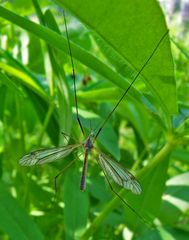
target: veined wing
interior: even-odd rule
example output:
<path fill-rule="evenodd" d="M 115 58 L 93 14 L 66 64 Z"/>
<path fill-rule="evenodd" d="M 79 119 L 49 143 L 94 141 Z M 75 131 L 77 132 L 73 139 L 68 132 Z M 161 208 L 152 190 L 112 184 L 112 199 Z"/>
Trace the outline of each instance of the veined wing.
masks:
<path fill-rule="evenodd" d="M 105 174 L 111 178 L 119 185 L 123 187 L 132 191 L 132 193 L 136 194 L 140 194 L 142 191 L 141 187 L 139 183 L 136 179 L 128 170 L 124 168 L 119 164 L 104 154 L 102 153 L 99 154 L 99 159 L 98 161 L 103 170 Z"/>
<path fill-rule="evenodd" d="M 38 150 L 31 152 L 28 154 L 24 156 L 19 160 L 19 164 L 23 166 L 30 166 L 38 164 L 43 164 L 48 162 L 52 162 L 60 159 L 65 157 L 70 154 L 73 150 L 83 145 L 81 144 L 76 144 L 74 145 L 70 145 L 61 147 L 45 149 Z"/>

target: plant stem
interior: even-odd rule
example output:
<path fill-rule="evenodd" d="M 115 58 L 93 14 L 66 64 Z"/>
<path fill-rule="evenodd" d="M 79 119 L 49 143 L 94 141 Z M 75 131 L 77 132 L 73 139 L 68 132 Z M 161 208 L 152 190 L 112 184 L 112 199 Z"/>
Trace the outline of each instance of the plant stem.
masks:
<path fill-rule="evenodd" d="M 82 240 L 86 240 L 96 231 L 103 221 L 108 215 L 116 206 L 116 205 L 120 203 L 120 200 L 116 195 L 106 206 L 102 212 L 97 216 L 91 224 L 90 226 L 84 233 L 81 237 Z M 152 169 L 162 162 L 169 154 L 175 146 L 174 142 L 172 141 L 167 143 L 166 143 L 162 149 L 155 155 L 143 169 L 138 172 L 137 177 L 139 178 L 143 175 L 145 175 L 148 171 Z M 125 189 L 121 189 L 118 194 L 121 195 L 123 195 L 126 191 Z"/>
<path fill-rule="evenodd" d="M 48 111 L 45 118 L 44 123 L 43 125 L 39 136 L 37 145 L 40 145 L 44 134 L 46 130 L 47 126 L 49 122 L 54 109 L 54 103 L 51 101 L 50 105 L 48 109 Z"/>
<path fill-rule="evenodd" d="M 175 144 L 171 142 L 169 142 L 165 144 L 162 148 L 149 162 L 145 167 L 138 172 L 138 174 L 136 174 L 136 177 L 139 178 L 144 175 L 150 170 L 154 168 L 163 161 L 164 161 L 164 160 L 169 154 L 175 146 Z"/>

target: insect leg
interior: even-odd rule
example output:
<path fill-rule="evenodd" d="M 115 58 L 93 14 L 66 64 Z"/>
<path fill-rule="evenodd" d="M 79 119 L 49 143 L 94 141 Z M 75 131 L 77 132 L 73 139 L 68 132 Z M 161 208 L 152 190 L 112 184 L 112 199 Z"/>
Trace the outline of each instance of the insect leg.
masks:
<path fill-rule="evenodd" d="M 115 191 L 110 182 L 107 175 L 106 174 L 103 168 L 101 168 L 105 177 L 106 181 L 107 181 L 111 191 L 127 206 L 130 210 L 136 214 L 141 221 L 151 228 L 154 228 L 153 224 L 150 223 L 145 219 L 138 213 L 137 213 L 135 209 L 128 204 L 119 194 Z M 101 167 L 98 161 L 97 159 L 97 161 L 98 163 L 100 167 Z"/>
<path fill-rule="evenodd" d="M 78 142 L 78 140 L 72 137 L 68 134 L 62 131 L 61 133 L 64 137 L 67 142 L 68 142 L 68 138 L 72 139 L 73 141 Z"/>
<path fill-rule="evenodd" d="M 54 178 L 54 185 L 55 193 L 57 193 L 57 181 L 58 177 L 64 173 L 66 169 L 67 170 L 77 159 L 77 158 L 73 160 L 62 169 Z"/>

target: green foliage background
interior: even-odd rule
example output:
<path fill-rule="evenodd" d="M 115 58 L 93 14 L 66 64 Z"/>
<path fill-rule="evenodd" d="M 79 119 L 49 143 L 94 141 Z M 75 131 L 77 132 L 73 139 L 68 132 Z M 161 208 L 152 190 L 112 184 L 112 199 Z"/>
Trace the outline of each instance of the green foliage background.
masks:
<path fill-rule="evenodd" d="M 86 192 L 80 192 L 79 185 L 83 155 L 76 153 L 60 161 L 42 166 L 26 167 L 19 166 L 18 161 L 25 154 L 36 149 L 68 144 L 84 141 L 77 122 L 75 114 L 72 72 L 63 16 L 62 9 L 66 10 L 69 35 L 74 59 L 77 81 L 77 90 L 80 116 L 86 133 L 101 124 L 147 60 L 167 30 L 165 18 L 157 1 L 141 0 L 101 0 L 89 1 L 85 0 L 29 1 L 19 0 L 1 3 L 0 10 L 0 130 L 0 239 L 135 239 L 187 239 L 189 229 L 188 212 L 189 207 L 188 140 L 188 79 L 187 75 L 188 55 L 183 42 L 173 38 L 171 39 L 172 47 L 168 35 L 161 44 L 99 136 L 96 147 L 109 155 L 134 173 L 141 184 L 143 191 L 140 196 L 135 196 L 127 191 L 114 186 L 118 193 L 144 218 L 145 222 L 140 219 L 123 204 L 120 199 L 112 194 L 95 160 L 95 153 L 90 157 Z M 54 178 L 73 158 L 78 158 L 75 164 L 62 174 L 58 181 L 58 191 L 56 196 L 54 189 Z M 72 138 L 66 140 L 60 132 L 68 133 Z M 153 222 L 154 228 L 148 225 Z M 177 84 L 177 95 L 176 90 L 175 75 Z"/>

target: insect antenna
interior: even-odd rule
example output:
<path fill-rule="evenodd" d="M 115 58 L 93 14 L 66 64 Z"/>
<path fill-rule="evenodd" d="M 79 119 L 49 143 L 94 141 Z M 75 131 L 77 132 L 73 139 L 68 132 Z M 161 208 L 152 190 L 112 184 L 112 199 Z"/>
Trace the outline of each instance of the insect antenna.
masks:
<path fill-rule="evenodd" d="M 129 86 L 125 91 L 124 93 L 119 100 L 112 110 L 104 121 L 96 134 L 94 139 L 96 140 L 96 139 L 102 130 L 105 125 L 111 117 L 113 113 L 121 102 L 126 95 L 127 93 L 130 89 L 141 73 L 151 59 L 160 45 L 161 43 L 167 35 L 169 31 L 170 30 L 167 30 L 164 35 L 163 35 L 159 41 L 151 54 L 140 70 L 136 75 Z"/>
<path fill-rule="evenodd" d="M 80 128 L 84 136 L 85 136 L 85 134 L 81 121 L 79 117 L 78 106 L 77 94 L 76 89 L 76 77 L 74 64 L 73 60 L 72 51 L 71 49 L 69 36 L 68 31 L 66 17 L 64 9 L 63 11 L 63 15 L 65 26 L 66 34 L 68 45 L 70 56 L 71 63 L 72 67 L 72 75 L 73 79 L 74 91 L 75 104 L 76 110 L 77 121 L 78 121 Z"/>

